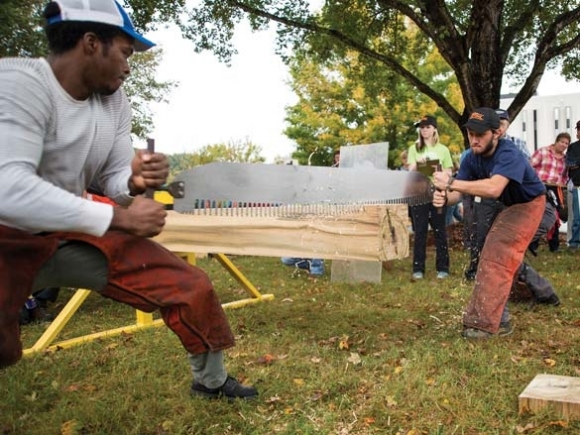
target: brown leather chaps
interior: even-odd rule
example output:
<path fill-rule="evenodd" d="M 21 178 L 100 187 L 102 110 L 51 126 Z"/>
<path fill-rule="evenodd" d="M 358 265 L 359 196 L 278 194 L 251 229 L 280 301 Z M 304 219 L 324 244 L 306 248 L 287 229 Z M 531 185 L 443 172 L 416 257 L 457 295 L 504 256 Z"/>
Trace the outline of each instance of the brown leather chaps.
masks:
<path fill-rule="evenodd" d="M 200 269 L 191 265 L 154 241 L 115 231 L 108 231 L 102 238 L 78 233 L 52 233 L 36 235 L 0 225 L 0 367 L 16 363 L 22 356 L 22 348 L 19 333 L 19 313 L 31 291 L 34 278 L 42 266 L 56 251 L 60 241 L 80 241 L 85 242 L 101 250 L 108 260 L 109 270 L 108 285 L 99 293 L 104 296 L 129 305 L 146 313 L 159 309 L 165 323 L 179 338 L 186 350 L 193 354 L 226 349 L 234 345 L 234 338 L 219 300 L 207 275 Z"/>
<path fill-rule="evenodd" d="M 515 275 L 524 257 L 525 253 L 537 230 L 544 212 L 546 199 L 544 194 L 527 203 L 517 204 L 506 208 L 498 214 L 486 238 L 479 262 L 473 292 L 463 317 L 464 326 L 480 329 L 495 334 L 499 329 L 502 313 L 510 293 Z"/>

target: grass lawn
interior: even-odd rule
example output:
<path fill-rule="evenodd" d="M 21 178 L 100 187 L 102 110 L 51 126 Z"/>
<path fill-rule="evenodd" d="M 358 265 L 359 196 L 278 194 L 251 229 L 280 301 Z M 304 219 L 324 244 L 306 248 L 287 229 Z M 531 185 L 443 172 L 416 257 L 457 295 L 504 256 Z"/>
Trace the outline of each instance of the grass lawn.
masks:
<path fill-rule="evenodd" d="M 246 403 L 193 399 L 188 395 L 191 377 L 185 355 L 176 337 L 164 327 L 124 335 L 26 359 L 0 372 L 0 435 L 103 435 L 350 434 L 450 435 L 455 434 L 580 434 L 580 424 L 550 413 L 518 415 L 518 396 L 538 373 L 577 376 L 580 368 L 579 276 L 577 270 L 580 253 L 550 253 L 544 245 L 529 262 L 553 283 L 562 301 L 561 307 L 532 307 L 526 302 L 510 303 L 514 334 L 482 342 L 468 342 L 460 337 L 462 311 L 473 286 L 461 278 L 469 256 L 458 246 L 451 246 L 452 276 L 444 281 L 435 278 L 433 249 L 429 248 L 426 280 L 411 282 L 411 259 L 388 263 L 380 284 L 330 283 L 330 263 L 324 276 L 317 279 L 282 265 L 278 258 L 231 257 L 232 261 L 261 292 L 275 294 L 275 300 L 227 311 L 238 345 L 227 352 L 227 367 L 233 375 L 260 388 L 260 399 Z M 63 339 L 133 323 L 135 311 L 92 294 L 59 338 Z M 245 295 L 237 282 L 213 259 L 198 260 L 198 264 L 210 274 L 224 303 Z M 47 325 L 26 325 L 22 329 L 25 346 L 31 345 Z M 62 291 L 61 303 L 71 294 Z"/>

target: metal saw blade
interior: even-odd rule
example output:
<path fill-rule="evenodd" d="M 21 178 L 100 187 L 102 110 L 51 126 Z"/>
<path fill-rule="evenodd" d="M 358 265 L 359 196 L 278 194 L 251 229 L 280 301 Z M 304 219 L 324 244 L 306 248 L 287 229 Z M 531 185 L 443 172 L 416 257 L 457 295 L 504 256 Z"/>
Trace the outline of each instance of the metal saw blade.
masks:
<path fill-rule="evenodd" d="M 273 205 L 310 204 L 366 204 L 408 202 L 414 198 L 425 197 L 427 187 L 424 180 L 416 180 L 417 174 L 404 171 L 378 169 L 370 167 L 342 168 L 241 163 L 215 162 L 183 171 L 174 180 L 184 184 L 184 198 L 174 198 L 174 209 L 179 212 L 190 212 L 200 207 L 202 202 Z"/>

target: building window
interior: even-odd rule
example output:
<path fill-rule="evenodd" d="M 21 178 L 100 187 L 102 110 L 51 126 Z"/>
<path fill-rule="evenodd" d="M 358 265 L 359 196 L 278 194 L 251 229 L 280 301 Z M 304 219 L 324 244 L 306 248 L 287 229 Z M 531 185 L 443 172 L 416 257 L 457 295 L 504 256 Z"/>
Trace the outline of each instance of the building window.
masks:
<path fill-rule="evenodd" d="M 554 108 L 554 128 L 556 132 L 559 130 L 559 126 L 560 110 L 559 108 Z"/>
<path fill-rule="evenodd" d="M 571 108 L 570 106 L 566 106 L 565 108 L 566 126 L 567 127 L 565 127 L 567 131 L 570 131 L 571 127 Z"/>

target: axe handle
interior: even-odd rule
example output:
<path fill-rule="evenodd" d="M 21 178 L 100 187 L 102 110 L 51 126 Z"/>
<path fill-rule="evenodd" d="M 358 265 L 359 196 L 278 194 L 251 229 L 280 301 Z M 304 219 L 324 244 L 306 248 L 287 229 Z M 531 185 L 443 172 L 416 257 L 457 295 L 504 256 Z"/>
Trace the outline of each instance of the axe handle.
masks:
<path fill-rule="evenodd" d="M 442 167 L 440 163 L 436 165 L 436 170 L 437 172 L 441 172 L 442 171 Z M 437 213 L 440 214 L 443 212 L 443 207 L 438 207 L 437 209 Z"/>

